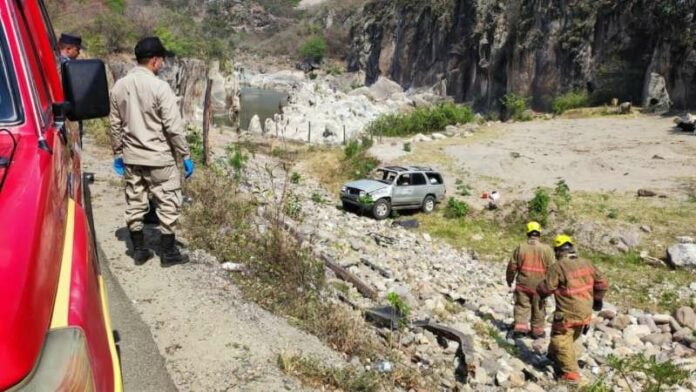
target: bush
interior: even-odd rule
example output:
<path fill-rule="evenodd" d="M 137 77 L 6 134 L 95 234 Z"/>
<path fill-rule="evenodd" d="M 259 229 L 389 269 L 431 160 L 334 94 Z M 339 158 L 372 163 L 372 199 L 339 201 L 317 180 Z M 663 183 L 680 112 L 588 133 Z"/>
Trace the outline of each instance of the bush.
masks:
<path fill-rule="evenodd" d="M 554 99 L 552 106 L 553 112 L 560 115 L 567 110 L 571 109 L 584 107 L 588 106 L 589 102 L 589 97 L 586 91 L 577 90 L 579 91 L 570 91 Z"/>
<path fill-rule="evenodd" d="M 403 151 L 407 152 L 411 152 L 412 150 L 411 143 L 409 142 L 405 142 L 403 145 Z"/>
<path fill-rule="evenodd" d="M 323 59 L 326 52 L 327 46 L 325 39 L 320 36 L 316 35 L 306 39 L 299 49 L 299 53 L 303 59 L 311 59 L 315 61 L 319 62 Z"/>
<path fill-rule="evenodd" d="M 514 93 L 508 93 L 501 99 L 501 103 L 504 105 L 508 118 L 513 120 L 520 121 L 528 121 L 532 119 L 528 112 L 530 108 L 529 106 L 530 98 L 521 96 Z"/>
<path fill-rule="evenodd" d="M 368 132 L 373 135 L 390 136 L 402 136 L 413 135 L 419 133 L 430 133 L 444 130 L 446 126 L 451 125 L 471 122 L 474 118 L 474 114 L 468 106 L 446 103 L 428 107 L 421 107 L 407 113 L 382 115 L 368 125 Z"/>
<path fill-rule="evenodd" d="M 364 137 L 359 141 L 354 140 L 349 141 L 344 148 L 343 170 L 351 173 L 351 178 L 357 179 L 363 177 L 373 170 L 377 166 L 378 162 L 377 160 L 367 154 L 367 150 L 371 147 L 373 142 L 370 138 Z"/>
<path fill-rule="evenodd" d="M 444 214 L 446 218 L 455 219 L 461 218 L 467 215 L 469 211 L 469 207 L 467 203 L 458 200 L 452 197 L 449 197 L 447 205 Z"/>
<path fill-rule="evenodd" d="M 543 225 L 547 225 L 549 211 L 550 197 L 547 191 L 539 187 L 535 192 L 534 197 L 530 201 L 528 206 L 529 210 L 530 219 L 538 222 Z"/>

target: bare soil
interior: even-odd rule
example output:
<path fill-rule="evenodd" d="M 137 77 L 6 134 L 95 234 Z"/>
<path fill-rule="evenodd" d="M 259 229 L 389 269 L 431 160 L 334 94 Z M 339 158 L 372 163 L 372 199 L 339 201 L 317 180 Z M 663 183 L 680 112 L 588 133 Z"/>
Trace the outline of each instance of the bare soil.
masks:
<path fill-rule="evenodd" d="M 607 117 L 523 122 L 482 127 L 470 138 L 455 137 L 432 142 L 412 143 L 412 153 L 403 152 L 403 141 L 388 140 L 370 150 L 380 159 L 389 162 L 433 165 L 447 173 L 449 189 L 454 189 L 455 178 L 472 186 L 477 197 L 484 191 L 499 190 L 506 199 L 529 198 L 537 186 L 552 186 L 563 178 L 573 191 L 607 192 L 634 192 L 641 187 L 684 196 L 684 187 L 696 174 L 696 137 L 692 134 L 673 131 L 672 119 L 654 116 Z"/>

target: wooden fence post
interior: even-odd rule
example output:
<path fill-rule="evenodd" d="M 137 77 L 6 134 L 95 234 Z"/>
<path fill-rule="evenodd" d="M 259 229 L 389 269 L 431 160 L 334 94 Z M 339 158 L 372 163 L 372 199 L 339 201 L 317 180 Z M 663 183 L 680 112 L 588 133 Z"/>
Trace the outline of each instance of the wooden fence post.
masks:
<path fill-rule="evenodd" d="M 203 127 L 202 131 L 203 147 L 203 165 L 206 166 L 209 164 L 209 131 L 211 119 L 211 99 L 212 79 L 208 78 L 206 81 L 206 87 L 204 99 L 204 106 Z"/>

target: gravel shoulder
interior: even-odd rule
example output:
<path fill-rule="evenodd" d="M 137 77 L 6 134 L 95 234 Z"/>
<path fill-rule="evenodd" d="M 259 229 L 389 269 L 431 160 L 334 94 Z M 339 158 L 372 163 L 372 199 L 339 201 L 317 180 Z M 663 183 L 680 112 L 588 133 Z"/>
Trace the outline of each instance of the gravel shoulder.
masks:
<path fill-rule="evenodd" d="M 306 390 L 298 381 L 283 375 L 276 365 L 278 353 L 291 353 L 312 356 L 329 363 L 341 364 L 340 356 L 325 346 L 316 338 L 289 325 L 285 319 L 276 316 L 243 299 L 237 288 L 227 279 L 215 260 L 201 252 L 192 252 L 192 262 L 187 265 L 163 269 L 156 258 L 141 266 L 135 266 L 131 258 L 126 255 L 127 244 L 124 240 L 127 236 L 124 221 L 125 202 L 118 178 L 112 173 L 110 161 L 102 158 L 110 155 L 95 146 L 87 144 L 84 159 L 84 170 L 95 173 L 95 182 L 91 188 L 97 238 L 109 267 L 134 307 L 147 325 L 176 389 L 183 391 L 223 391 L 238 390 L 251 391 Z M 147 241 L 153 248 L 158 240 L 157 229 L 147 228 Z M 137 371 L 129 361 L 133 354 L 124 355 L 124 371 Z M 122 329 L 121 338 L 127 345 L 132 338 L 127 329 Z M 144 355 L 152 355 L 148 351 L 155 347 L 141 346 Z M 117 327 L 123 320 L 115 319 Z M 139 387 L 130 390 L 147 390 Z"/>

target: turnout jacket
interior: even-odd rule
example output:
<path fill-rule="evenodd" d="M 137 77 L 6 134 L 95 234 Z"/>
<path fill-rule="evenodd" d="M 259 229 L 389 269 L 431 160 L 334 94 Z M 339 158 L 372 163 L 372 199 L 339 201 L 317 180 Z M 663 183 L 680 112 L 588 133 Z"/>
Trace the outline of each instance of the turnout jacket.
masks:
<path fill-rule="evenodd" d="M 509 286 L 516 280 L 516 286 L 515 290 L 534 295 L 536 295 L 536 288 L 545 278 L 548 268 L 554 263 L 555 257 L 552 249 L 548 245 L 541 243 L 537 238 L 531 238 L 522 243 L 516 248 L 510 261 L 507 267 L 506 276 L 506 280 Z"/>
<path fill-rule="evenodd" d="M 602 300 L 604 295 L 608 288 L 608 282 L 604 274 L 600 271 L 588 260 L 577 257 L 574 253 L 563 257 L 549 269 L 544 280 L 536 289 L 543 298 L 554 293 L 556 305 L 556 312 L 553 323 L 561 323 L 560 327 L 570 328 L 589 324 L 591 320 L 593 300 Z M 561 315 L 557 320 L 556 315 Z"/>

